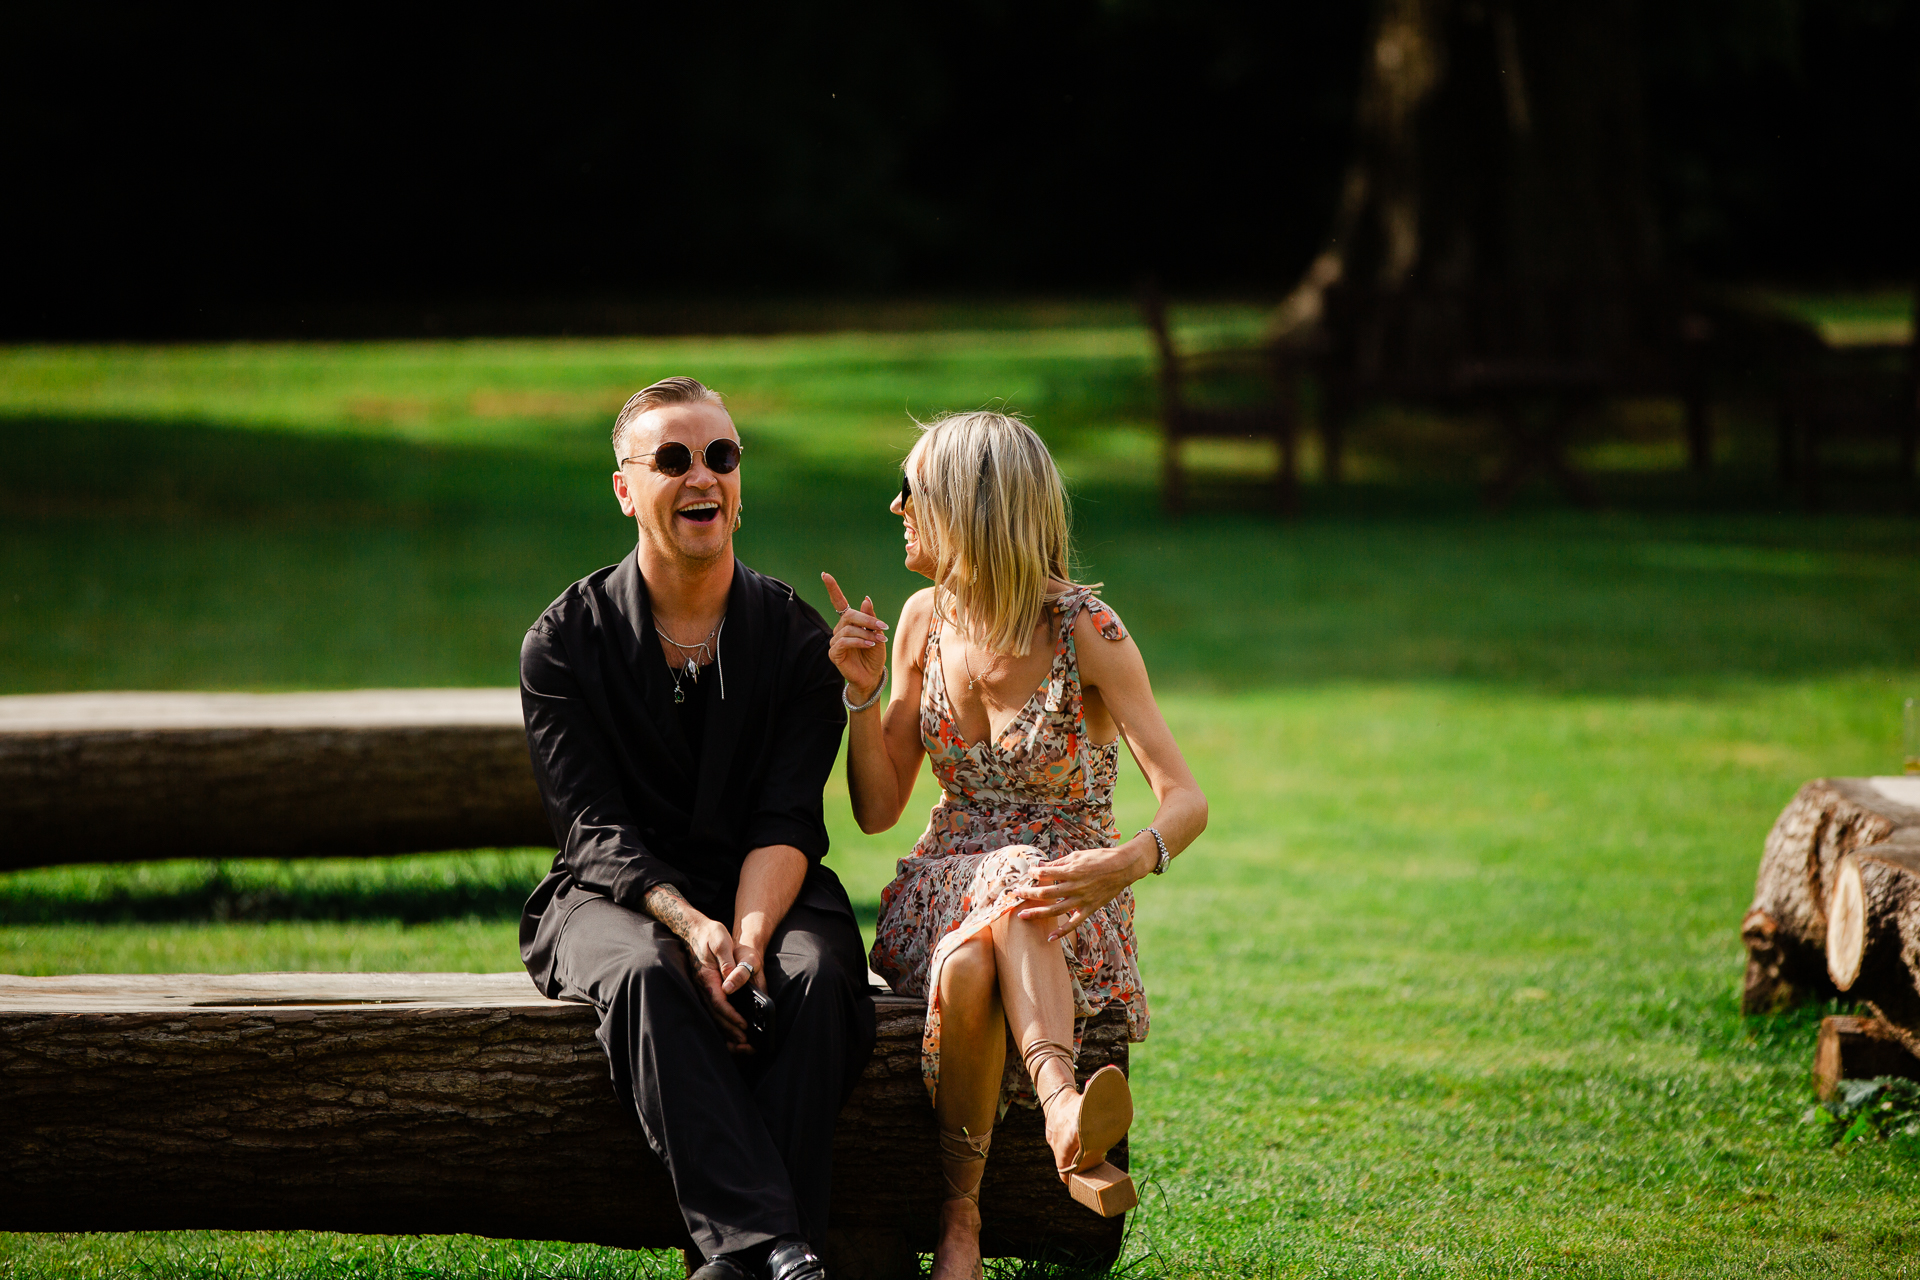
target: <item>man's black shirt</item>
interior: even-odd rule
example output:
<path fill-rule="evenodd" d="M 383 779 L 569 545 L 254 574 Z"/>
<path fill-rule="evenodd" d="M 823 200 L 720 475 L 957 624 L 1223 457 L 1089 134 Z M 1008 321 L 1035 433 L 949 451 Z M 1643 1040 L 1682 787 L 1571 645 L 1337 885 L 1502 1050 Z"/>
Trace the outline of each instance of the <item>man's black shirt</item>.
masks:
<path fill-rule="evenodd" d="M 674 884 L 698 909 L 730 926 L 740 867 L 748 851 L 777 843 L 797 847 L 811 864 L 798 901 L 853 916 L 845 890 L 821 861 L 828 849 L 821 797 L 845 728 L 840 677 L 826 654 L 831 631 L 819 614 L 786 585 L 736 563 L 715 665 L 702 669 L 697 695 L 681 675 L 689 702 L 677 707 L 636 554 L 569 587 L 528 631 L 521 653 L 521 692 L 532 764 L 559 847 L 552 869 L 528 901 L 521 927 L 522 958 L 542 991 L 556 993 L 552 948 L 567 915 L 583 901 L 604 897 L 636 911 L 655 885 Z M 701 730 L 689 735 L 680 717 L 697 700 L 704 704 Z"/>
<path fill-rule="evenodd" d="M 674 718 L 691 751 L 691 758 L 698 760 L 703 747 L 709 704 L 717 698 L 720 680 L 716 667 L 711 664 L 700 669 L 698 680 L 690 679 L 682 666 L 677 672 L 669 668 L 668 674 L 670 681 L 677 674 L 678 678 L 676 691 L 680 697 L 673 704 Z M 655 652 L 666 666 L 665 656 L 656 647 Z"/>

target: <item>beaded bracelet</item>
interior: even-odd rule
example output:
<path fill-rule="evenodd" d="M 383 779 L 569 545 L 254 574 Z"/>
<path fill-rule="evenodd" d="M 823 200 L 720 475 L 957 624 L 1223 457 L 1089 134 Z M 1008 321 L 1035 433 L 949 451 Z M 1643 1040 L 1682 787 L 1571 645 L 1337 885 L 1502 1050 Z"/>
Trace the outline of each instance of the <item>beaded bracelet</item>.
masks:
<path fill-rule="evenodd" d="M 1172 855 L 1162 836 L 1155 827 L 1142 828 L 1136 835 L 1150 832 L 1159 851 L 1159 859 L 1152 873 L 1157 875 L 1164 874 L 1169 865 Z"/>
<path fill-rule="evenodd" d="M 842 697 L 843 705 L 851 712 L 859 712 L 870 708 L 878 702 L 886 683 L 884 678 L 876 687 L 872 695 L 863 703 L 855 704 L 850 701 L 848 695 L 851 688 L 850 682 L 843 686 Z"/>

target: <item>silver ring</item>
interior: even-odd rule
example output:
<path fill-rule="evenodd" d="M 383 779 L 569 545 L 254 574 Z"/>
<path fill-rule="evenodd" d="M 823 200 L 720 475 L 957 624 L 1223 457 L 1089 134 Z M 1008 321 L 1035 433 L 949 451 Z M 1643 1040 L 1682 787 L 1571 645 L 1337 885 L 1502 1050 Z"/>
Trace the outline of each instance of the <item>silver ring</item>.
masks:
<path fill-rule="evenodd" d="M 756 967 L 751 962 L 743 961 L 736 961 L 736 968 L 745 968 L 751 976 L 757 973 Z"/>

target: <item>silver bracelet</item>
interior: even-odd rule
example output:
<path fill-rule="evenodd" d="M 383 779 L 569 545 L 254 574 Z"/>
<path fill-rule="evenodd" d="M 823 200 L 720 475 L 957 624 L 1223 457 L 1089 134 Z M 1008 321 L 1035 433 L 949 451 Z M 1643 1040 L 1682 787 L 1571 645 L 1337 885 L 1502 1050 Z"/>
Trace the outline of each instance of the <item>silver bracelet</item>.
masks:
<path fill-rule="evenodd" d="M 855 704 L 850 701 L 848 695 L 851 688 L 850 682 L 843 684 L 842 701 L 847 710 L 851 712 L 859 712 L 873 707 L 879 700 L 885 687 L 886 682 L 884 677 L 871 696 L 863 703 Z"/>
<path fill-rule="evenodd" d="M 1172 855 L 1163 838 L 1156 828 L 1151 826 L 1143 829 L 1135 834 L 1151 833 L 1159 853 L 1157 865 L 1152 869 L 1152 873 L 1157 875 L 1164 874 L 1170 863 Z"/>

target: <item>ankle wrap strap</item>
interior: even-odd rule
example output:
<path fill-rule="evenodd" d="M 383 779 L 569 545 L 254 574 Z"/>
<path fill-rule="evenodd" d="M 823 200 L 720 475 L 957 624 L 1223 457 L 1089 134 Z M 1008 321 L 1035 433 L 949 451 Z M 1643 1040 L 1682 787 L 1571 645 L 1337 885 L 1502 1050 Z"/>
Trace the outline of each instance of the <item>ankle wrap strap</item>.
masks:
<path fill-rule="evenodd" d="M 1074 1081 L 1074 1070 L 1077 1060 L 1077 1053 L 1068 1046 L 1045 1039 L 1036 1039 L 1024 1048 L 1022 1056 L 1025 1067 L 1037 1090 L 1039 1069 L 1046 1063 L 1057 1060 L 1062 1062 L 1067 1066 L 1068 1080 L 1040 1099 L 1043 1109 L 1060 1092 L 1078 1088 Z"/>
<path fill-rule="evenodd" d="M 950 1191 L 948 1199 L 966 1199 L 978 1203 L 980 1181 L 985 1169 L 975 1172 L 971 1187 L 963 1187 L 955 1175 L 965 1176 L 968 1166 L 984 1165 L 990 1151 L 992 1136 L 991 1128 L 977 1137 L 964 1129 L 957 1132 L 938 1130 L 942 1174 Z"/>

